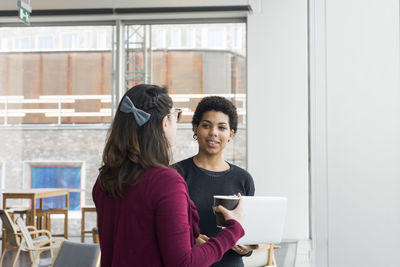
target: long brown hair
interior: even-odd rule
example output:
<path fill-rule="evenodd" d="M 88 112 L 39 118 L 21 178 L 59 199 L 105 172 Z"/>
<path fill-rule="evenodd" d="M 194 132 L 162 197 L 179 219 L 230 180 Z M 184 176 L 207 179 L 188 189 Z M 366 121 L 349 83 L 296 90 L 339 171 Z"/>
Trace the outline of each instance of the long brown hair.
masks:
<path fill-rule="evenodd" d="M 120 103 L 116 112 L 115 117 L 108 132 L 106 144 L 103 152 L 102 165 L 99 170 L 99 175 L 100 185 L 105 194 L 114 197 L 124 197 L 125 193 L 127 187 L 137 184 L 139 176 L 146 169 L 152 167 L 168 167 L 170 160 L 170 148 L 162 127 L 162 119 L 169 114 L 173 104 L 172 100 L 167 93 L 167 89 L 154 85 L 142 84 L 133 87 L 126 92 L 122 99 L 123 100 L 127 95 L 136 108 L 143 110 L 151 115 L 149 120 L 141 126 L 138 125 L 132 113 L 124 113 L 120 111 L 122 100 Z"/>

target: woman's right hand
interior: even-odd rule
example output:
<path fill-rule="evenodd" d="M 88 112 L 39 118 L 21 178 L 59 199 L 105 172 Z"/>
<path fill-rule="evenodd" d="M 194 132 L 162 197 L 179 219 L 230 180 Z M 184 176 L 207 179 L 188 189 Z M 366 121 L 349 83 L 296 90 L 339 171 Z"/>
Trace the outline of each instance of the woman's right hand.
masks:
<path fill-rule="evenodd" d="M 201 234 L 197 237 L 196 242 L 196 246 L 199 246 L 207 242 L 210 238 L 208 236 Z"/>
<path fill-rule="evenodd" d="M 242 202 L 240 198 L 239 200 L 239 202 L 237 207 L 233 210 L 229 210 L 220 205 L 216 207 L 214 207 L 214 211 L 222 213 L 225 219 L 225 221 L 233 219 L 237 221 L 241 224 L 242 224 L 243 216 L 244 215 L 243 208 L 241 202 Z M 239 198 L 241 197 L 240 193 L 236 194 Z"/>

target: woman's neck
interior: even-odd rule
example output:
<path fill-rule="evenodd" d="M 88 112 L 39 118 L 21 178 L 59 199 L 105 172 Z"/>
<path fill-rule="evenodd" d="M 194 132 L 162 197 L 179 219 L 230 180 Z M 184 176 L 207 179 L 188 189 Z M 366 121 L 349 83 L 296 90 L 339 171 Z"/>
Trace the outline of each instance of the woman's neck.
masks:
<path fill-rule="evenodd" d="M 224 171 L 229 169 L 230 168 L 229 164 L 225 161 L 223 159 L 221 154 L 213 155 L 205 155 L 201 153 L 199 153 L 193 157 L 193 160 L 196 166 L 211 171 Z"/>

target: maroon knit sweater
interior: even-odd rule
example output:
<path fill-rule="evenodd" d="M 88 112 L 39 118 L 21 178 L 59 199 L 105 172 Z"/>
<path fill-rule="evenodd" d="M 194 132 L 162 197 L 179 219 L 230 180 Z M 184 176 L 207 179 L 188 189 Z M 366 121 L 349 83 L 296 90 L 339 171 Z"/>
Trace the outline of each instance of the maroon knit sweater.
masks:
<path fill-rule="evenodd" d="M 167 168 L 150 168 L 141 176 L 139 183 L 127 189 L 125 198 L 112 198 L 105 195 L 101 189 L 98 180 L 94 186 L 92 194 L 96 207 L 98 218 L 98 226 L 101 250 L 101 267 L 164 266 L 178 267 L 183 266 L 208 266 L 220 260 L 225 252 L 235 245 L 238 239 L 244 235 L 243 229 L 237 221 L 233 220 L 227 221 L 227 225 L 216 238 L 212 238 L 206 243 L 200 246 L 195 246 L 195 241 L 199 234 L 199 216 L 193 203 L 190 199 L 185 181 L 175 170 Z"/>

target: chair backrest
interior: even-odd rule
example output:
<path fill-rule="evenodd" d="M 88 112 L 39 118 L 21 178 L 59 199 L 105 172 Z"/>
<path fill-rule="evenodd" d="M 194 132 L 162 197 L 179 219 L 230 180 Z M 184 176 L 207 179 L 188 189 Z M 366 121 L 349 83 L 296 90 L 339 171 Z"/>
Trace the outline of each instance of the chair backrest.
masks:
<path fill-rule="evenodd" d="M 21 217 L 18 217 L 15 222 L 16 222 L 22 235 L 22 237 L 24 244 L 22 245 L 26 245 L 27 248 L 30 249 L 30 254 L 32 261 L 36 258 L 36 253 L 33 249 L 35 248 L 33 240 L 30 233 L 29 232 L 24 221 Z"/>
<path fill-rule="evenodd" d="M 94 267 L 98 266 L 100 259 L 100 249 L 99 244 L 94 244 L 82 243 L 74 242 L 66 240 L 60 247 L 58 251 L 54 261 L 52 267 L 72 267 L 70 266 L 79 267 Z"/>
<path fill-rule="evenodd" d="M 9 214 L 6 210 L 0 210 L 0 216 L 3 224 L 3 228 L 4 228 L 6 232 L 6 236 L 9 244 L 13 246 L 18 247 L 20 246 L 19 238 L 17 234 L 17 228 L 16 228 L 14 223 Z"/>

